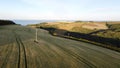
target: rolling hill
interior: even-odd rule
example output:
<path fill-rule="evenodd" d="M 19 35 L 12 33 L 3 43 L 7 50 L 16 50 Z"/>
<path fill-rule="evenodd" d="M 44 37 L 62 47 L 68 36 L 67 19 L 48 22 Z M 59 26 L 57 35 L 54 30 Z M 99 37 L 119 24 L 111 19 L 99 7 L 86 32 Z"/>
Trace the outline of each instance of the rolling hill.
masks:
<path fill-rule="evenodd" d="M 104 29 L 108 29 L 108 26 L 107 28 L 106 23 L 102 22 L 103 23 L 98 22 L 100 23 L 92 22 L 45 22 L 47 23 L 43 23 L 37 24 L 37 27 L 39 27 L 52 28 L 61 29 L 74 32 L 86 33 L 90 33 L 94 31 Z M 33 24 L 27 26 L 33 27 L 36 27 L 36 23 L 35 25 Z"/>
<path fill-rule="evenodd" d="M 119 51 L 120 53 L 120 23 L 119 21 L 113 22 L 107 21 L 109 22 L 103 22 L 105 21 L 101 22 L 87 21 L 76 21 L 74 22 L 49 22 L 37 24 L 28 25 L 28 26 L 36 28 L 37 26 L 37 28 L 41 28 L 49 31 L 52 35 L 66 38 L 73 39 L 78 41 L 82 41 L 94 44 L 107 48 L 117 51 Z"/>
<path fill-rule="evenodd" d="M 7 20 L 0 20 L 0 26 L 3 25 L 14 25 L 15 23 L 13 21 Z"/>

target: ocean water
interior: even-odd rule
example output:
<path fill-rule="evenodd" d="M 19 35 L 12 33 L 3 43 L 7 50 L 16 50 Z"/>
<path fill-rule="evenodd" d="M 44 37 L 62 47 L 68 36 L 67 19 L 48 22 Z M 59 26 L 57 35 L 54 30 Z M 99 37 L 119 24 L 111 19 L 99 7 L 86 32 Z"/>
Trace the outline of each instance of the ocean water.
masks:
<path fill-rule="evenodd" d="M 12 20 L 17 24 L 25 25 L 32 24 L 36 24 L 46 22 L 53 22 L 58 20 Z"/>
<path fill-rule="evenodd" d="M 73 21 L 71 20 L 12 20 L 17 24 L 25 25 L 32 24 L 36 24 L 46 22 L 50 22 L 63 21 Z"/>

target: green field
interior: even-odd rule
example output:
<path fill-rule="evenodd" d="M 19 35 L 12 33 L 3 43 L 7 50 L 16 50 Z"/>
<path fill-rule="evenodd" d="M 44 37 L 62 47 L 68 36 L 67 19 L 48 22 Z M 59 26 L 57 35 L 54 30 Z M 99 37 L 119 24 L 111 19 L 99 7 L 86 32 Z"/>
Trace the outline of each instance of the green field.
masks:
<path fill-rule="evenodd" d="M 114 51 L 104 48 L 91 44 L 72 40 L 63 38 L 55 37 L 49 34 L 50 33 L 46 31 L 41 29 L 38 30 L 38 39 L 39 43 L 34 42 L 35 38 L 35 29 L 23 26 L 13 25 L 9 25 L 11 26 L 0 26 L 0 68 L 120 68 L 120 53 L 115 51 Z"/>

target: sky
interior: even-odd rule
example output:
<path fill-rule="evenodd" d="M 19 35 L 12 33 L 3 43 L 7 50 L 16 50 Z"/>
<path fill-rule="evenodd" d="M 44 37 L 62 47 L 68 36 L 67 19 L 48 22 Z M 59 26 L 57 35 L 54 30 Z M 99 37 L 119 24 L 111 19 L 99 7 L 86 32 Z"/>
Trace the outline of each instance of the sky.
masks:
<path fill-rule="evenodd" d="M 0 0 L 0 19 L 3 19 L 18 20 L 16 19 L 23 20 L 21 19 L 26 20 L 93 20 L 104 21 L 102 20 L 109 21 L 119 21 L 120 19 L 120 0 Z"/>

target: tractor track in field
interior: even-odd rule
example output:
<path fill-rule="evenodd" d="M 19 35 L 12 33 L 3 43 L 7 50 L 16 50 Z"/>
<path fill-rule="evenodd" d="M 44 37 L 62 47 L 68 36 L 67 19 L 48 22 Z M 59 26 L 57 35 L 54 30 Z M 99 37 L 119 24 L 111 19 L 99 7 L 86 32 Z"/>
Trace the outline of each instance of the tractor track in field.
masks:
<path fill-rule="evenodd" d="M 52 45 L 53 44 L 55 44 L 53 45 L 62 51 L 66 54 L 69 55 L 74 59 L 78 61 L 79 62 L 81 62 L 85 64 L 91 68 L 98 68 L 96 66 L 87 60 L 82 57 L 78 54 L 66 48 L 61 46 L 56 43 L 48 43 Z M 48 40 L 47 42 L 49 42 Z M 74 58 L 74 57 L 75 57 L 76 58 Z"/>
<path fill-rule="evenodd" d="M 57 46 L 60 48 L 65 52 L 67 52 L 65 53 L 72 56 L 70 57 L 76 57 L 72 59 L 76 59 L 79 63 L 80 61 L 87 65 L 91 68 L 97 68 L 97 67 L 82 57 L 75 53 L 69 50 L 63 48 L 63 47 Z"/>
<path fill-rule="evenodd" d="M 9 47 L 8 45 L 7 50 L 10 49 L 8 52 L 4 61 L 1 67 L 1 68 L 5 68 L 4 67 L 7 63 L 8 60 L 11 55 L 13 49 L 13 45 L 12 47 L 10 45 Z M 11 47 L 11 48 L 10 48 L 10 47 Z"/>
<path fill-rule="evenodd" d="M 67 49 L 61 46 L 56 44 L 56 47 L 60 48 L 60 49 L 66 53 L 68 55 L 69 55 L 74 59 L 78 61 L 79 63 L 80 61 L 87 65 L 91 68 L 97 68 L 95 65 L 85 59 L 79 55 L 75 53 L 74 52 Z M 76 58 L 74 58 L 74 57 L 75 57 Z"/>
<path fill-rule="evenodd" d="M 85 64 L 91 68 L 97 68 L 95 65 L 90 62 L 79 55 L 72 51 L 70 51 L 70 50 L 63 47 L 55 43 L 54 42 L 54 46 L 61 50 L 62 51 L 67 55 L 70 55 L 71 57 L 79 62 L 81 62 Z M 53 45 L 50 43 L 49 43 L 49 44 Z M 52 50 L 52 49 L 51 48 L 51 50 Z M 54 50 L 54 52 L 55 52 L 55 51 Z"/>
<path fill-rule="evenodd" d="M 19 35 L 17 35 L 14 31 L 16 41 L 18 45 L 18 68 L 21 68 L 22 60 L 21 62 L 22 58 L 21 60 L 22 53 L 21 53 L 23 49 L 24 61 L 24 68 L 27 68 L 27 63 L 26 50 L 24 45 Z"/>
<path fill-rule="evenodd" d="M 0 39 L 0 43 L 2 44 L 0 49 L 2 49 L 0 53 L 0 60 L 3 60 L 1 61 L 0 62 L 0 68 L 120 68 L 120 53 L 104 48 L 91 44 L 67 39 L 51 36 L 47 31 L 43 30 L 38 30 L 38 43 L 34 42 L 35 36 L 35 29 L 33 29 L 25 27 L 21 26 L 16 26 L 15 24 L 15 27 L 11 26 L 7 26 L 0 34 L 1 35 L 3 34 Z M 29 30 L 31 29 L 31 33 L 27 30 Z M 9 32 L 8 30 L 9 28 Z"/>

